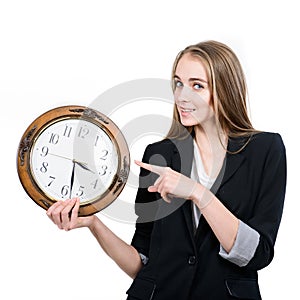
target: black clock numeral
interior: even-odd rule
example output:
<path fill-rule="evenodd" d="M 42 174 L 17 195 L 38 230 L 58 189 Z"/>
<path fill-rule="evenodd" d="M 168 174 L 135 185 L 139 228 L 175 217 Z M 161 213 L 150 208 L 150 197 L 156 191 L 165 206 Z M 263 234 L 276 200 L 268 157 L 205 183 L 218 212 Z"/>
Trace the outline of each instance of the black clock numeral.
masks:
<path fill-rule="evenodd" d="M 40 156 L 44 157 L 48 155 L 49 149 L 47 146 L 43 146 L 41 150 Z"/>
<path fill-rule="evenodd" d="M 69 185 L 64 185 L 61 190 L 61 195 L 64 197 L 68 195 L 69 195 L 69 191 L 70 189 Z"/>
<path fill-rule="evenodd" d="M 97 179 L 89 184 L 94 188 L 95 190 L 98 182 L 98 179 Z"/>
<path fill-rule="evenodd" d="M 78 137 L 83 138 L 85 138 L 89 133 L 89 129 L 85 127 L 80 127 L 78 134 Z"/>
<path fill-rule="evenodd" d="M 97 147 L 97 146 L 99 139 L 99 135 L 97 135 L 94 146 Z"/>
<path fill-rule="evenodd" d="M 69 138 L 72 130 L 72 127 L 71 127 L 67 125 L 65 125 L 65 127 L 63 135 L 64 136 Z"/>
<path fill-rule="evenodd" d="M 83 195 L 84 191 L 83 191 L 85 187 L 84 186 L 80 186 L 77 193 L 76 194 L 77 197 L 81 197 Z"/>
<path fill-rule="evenodd" d="M 47 186 L 50 187 L 48 186 L 52 186 L 51 185 L 56 178 L 52 176 L 49 176 L 50 181 L 49 182 Z"/>
<path fill-rule="evenodd" d="M 99 173 L 100 176 L 104 176 L 107 172 L 108 167 L 106 165 L 102 165 L 101 167 L 101 171 Z"/>
<path fill-rule="evenodd" d="M 59 135 L 57 134 L 52 133 L 50 137 L 49 142 L 51 144 L 57 144 L 59 140 Z"/>
<path fill-rule="evenodd" d="M 102 150 L 102 155 L 100 156 L 100 160 L 106 160 L 107 158 L 108 152 L 109 154 L 108 150 Z"/>
<path fill-rule="evenodd" d="M 40 170 L 42 173 L 46 173 L 48 171 L 47 166 L 48 168 L 48 163 L 47 162 L 43 162 L 42 164 L 42 168 L 41 166 Z"/>

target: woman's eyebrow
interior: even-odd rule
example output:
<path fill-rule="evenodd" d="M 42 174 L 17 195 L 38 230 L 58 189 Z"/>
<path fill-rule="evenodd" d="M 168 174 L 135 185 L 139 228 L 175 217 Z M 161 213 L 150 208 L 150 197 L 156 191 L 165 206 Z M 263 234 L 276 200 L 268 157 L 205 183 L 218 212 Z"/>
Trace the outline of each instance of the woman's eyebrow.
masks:
<path fill-rule="evenodd" d="M 198 81 L 202 82 L 207 84 L 207 81 L 201 78 L 195 77 L 190 78 L 188 80 L 189 82 Z M 174 75 L 174 79 L 179 79 L 180 81 L 180 77 L 178 75 Z"/>

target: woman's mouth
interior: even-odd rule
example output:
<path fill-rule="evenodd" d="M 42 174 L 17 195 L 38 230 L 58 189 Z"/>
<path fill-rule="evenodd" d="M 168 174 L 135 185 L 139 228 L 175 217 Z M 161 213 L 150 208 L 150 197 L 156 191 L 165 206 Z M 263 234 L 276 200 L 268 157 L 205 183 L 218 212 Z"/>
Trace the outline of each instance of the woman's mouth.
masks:
<path fill-rule="evenodd" d="M 185 109 L 181 108 L 181 111 L 185 113 L 189 113 L 195 111 L 195 109 Z"/>
<path fill-rule="evenodd" d="M 186 117 L 187 117 L 197 109 L 189 108 L 179 107 L 179 109 L 181 116 Z"/>
<path fill-rule="evenodd" d="M 189 118 L 193 115 L 191 114 L 197 109 L 185 108 L 181 108 L 179 109 L 180 111 L 181 118 Z"/>

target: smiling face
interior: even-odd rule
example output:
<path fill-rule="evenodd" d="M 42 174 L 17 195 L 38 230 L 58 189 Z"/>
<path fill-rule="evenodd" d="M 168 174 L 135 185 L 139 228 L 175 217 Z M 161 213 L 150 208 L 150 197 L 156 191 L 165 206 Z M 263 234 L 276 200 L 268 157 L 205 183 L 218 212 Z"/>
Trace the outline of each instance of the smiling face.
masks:
<path fill-rule="evenodd" d="M 189 53 L 187 53 L 182 56 L 177 65 L 174 76 L 174 83 L 175 89 L 174 93 L 175 101 L 182 125 L 187 126 L 193 126 L 202 125 L 213 118 L 214 114 L 212 107 L 212 97 L 205 66 L 199 58 L 193 56 Z"/>

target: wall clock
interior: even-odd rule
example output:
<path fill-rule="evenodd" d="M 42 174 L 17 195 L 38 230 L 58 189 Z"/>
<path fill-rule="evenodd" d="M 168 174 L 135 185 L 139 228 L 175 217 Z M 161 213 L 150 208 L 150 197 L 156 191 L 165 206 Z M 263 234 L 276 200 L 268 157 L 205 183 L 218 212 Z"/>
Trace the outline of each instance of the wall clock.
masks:
<path fill-rule="evenodd" d="M 76 197 L 80 198 L 79 216 L 87 216 L 98 212 L 113 202 L 121 192 L 125 185 L 129 174 L 130 158 L 129 150 L 124 136 L 113 121 L 103 114 L 93 109 L 81 106 L 66 106 L 53 109 L 41 115 L 31 123 L 24 133 L 19 144 L 17 158 L 17 168 L 20 181 L 27 194 L 42 208 L 47 209 L 56 201 Z"/>

